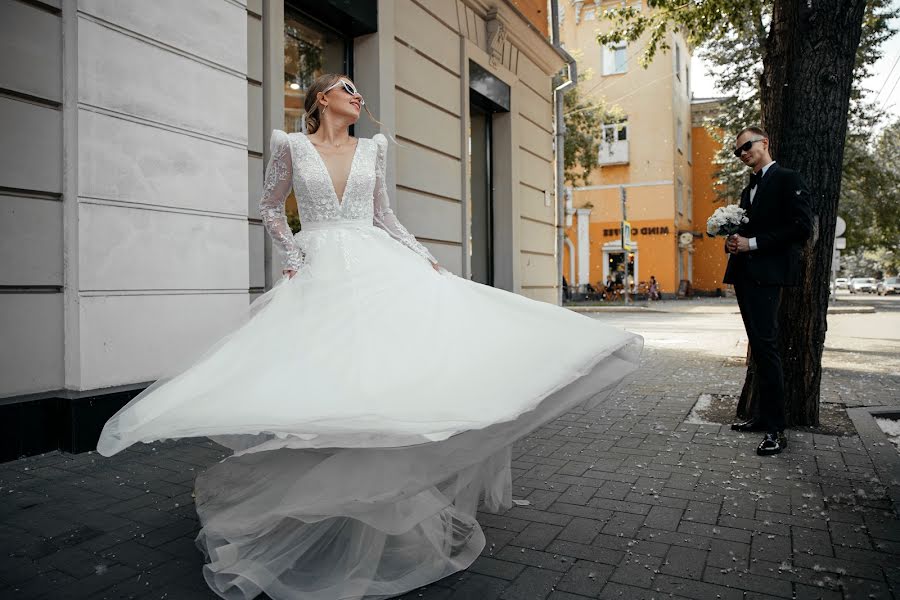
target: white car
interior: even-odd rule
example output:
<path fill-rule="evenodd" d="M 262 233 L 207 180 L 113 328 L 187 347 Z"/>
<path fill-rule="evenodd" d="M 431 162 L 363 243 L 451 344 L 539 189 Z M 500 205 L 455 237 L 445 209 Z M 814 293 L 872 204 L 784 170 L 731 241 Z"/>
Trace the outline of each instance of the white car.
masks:
<path fill-rule="evenodd" d="M 900 277 L 888 277 L 877 284 L 877 292 L 879 295 L 896 294 L 900 294 Z"/>
<path fill-rule="evenodd" d="M 850 293 L 859 293 L 864 292 L 871 293 L 875 293 L 877 284 L 875 278 L 854 278 L 850 281 L 849 288 Z"/>
<path fill-rule="evenodd" d="M 849 278 L 840 277 L 835 279 L 834 283 L 836 289 L 848 289 L 850 280 Z"/>

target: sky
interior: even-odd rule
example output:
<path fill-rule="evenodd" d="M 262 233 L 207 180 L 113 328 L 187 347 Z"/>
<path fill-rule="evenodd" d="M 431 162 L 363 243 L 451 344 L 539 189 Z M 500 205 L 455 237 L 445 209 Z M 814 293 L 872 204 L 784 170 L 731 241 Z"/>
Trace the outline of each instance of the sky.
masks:
<path fill-rule="evenodd" d="M 872 75 L 863 83 L 870 99 L 876 100 L 878 105 L 884 107 L 888 115 L 882 126 L 888 122 L 900 119 L 900 32 L 897 32 L 882 45 L 883 54 L 880 60 L 875 64 Z M 710 72 L 707 64 L 696 55 L 692 57 L 691 74 L 691 87 L 695 97 L 714 97 L 718 95 L 714 85 L 715 81 Z M 900 29 L 900 19 L 894 19 L 891 25 L 895 29 Z M 900 8 L 900 0 L 894 0 L 893 8 Z"/>

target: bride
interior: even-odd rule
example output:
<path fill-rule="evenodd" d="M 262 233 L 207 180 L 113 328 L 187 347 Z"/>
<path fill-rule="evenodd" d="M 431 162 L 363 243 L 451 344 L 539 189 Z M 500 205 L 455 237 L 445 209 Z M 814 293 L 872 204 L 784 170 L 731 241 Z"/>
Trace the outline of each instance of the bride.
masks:
<path fill-rule="evenodd" d="M 511 506 L 511 444 L 578 405 L 593 406 L 638 364 L 642 338 L 563 309 L 459 278 L 440 267 L 434 257 L 400 224 L 390 208 L 385 177 L 387 141 L 381 133 L 370 139 L 352 139 L 346 131 L 359 117 L 364 100 L 346 75 L 323 75 L 312 85 L 305 100 L 307 134 L 273 131 L 260 211 L 266 228 L 283 257 L 284 277 L 250 307 L 247 320 L 179 375 L 153 384 L 106 422 L 97 450 L 108 457 L 135 443 L 206 435 L 234 452 L 195 480 L 196 506 L 202 527 L 196 542 L 208 559 L 202 571 L 211 589 L 225 599 L 249 599 L 263 593 L 276 600 L 375 599 L 395 596 L 469 567 L 486 543 L 475 514 L 480 502 L 493 511 Z M 284 201 L 294 187 L 303 229 L 293 236 L 284 215 Z"/>

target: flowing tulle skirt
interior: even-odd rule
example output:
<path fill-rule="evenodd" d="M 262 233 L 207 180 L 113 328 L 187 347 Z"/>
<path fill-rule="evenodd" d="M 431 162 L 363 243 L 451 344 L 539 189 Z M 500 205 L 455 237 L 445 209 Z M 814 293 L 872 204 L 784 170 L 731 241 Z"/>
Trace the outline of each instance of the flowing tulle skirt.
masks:
<path fill-rule="evenodd" d="M 180 375 L 155 383 L 107 422 L 97 449 L 108 456 L 134 443 L 206 435 L 234 450 L 234 454 L 196 479 L 197 508 L 203 527 L 197 541 L 210 560 L 203 570 L 210 587 L 223 598 L 246 599 L 264 592 L 274 599 L 325 600 L 392 597 L 468 567 L 483 549 L 485 539 L 474 517 L 480 501 L 494 511 L 511 503 L 510 448 L 513 442 L 579 404 L 597 402 L 637 365 L 642 339 L 567 310 L 434 271 L 428 263 L 370 224 L 346 222 L 308 226 L 297 236 L 309 262 L 295 278 L 283 280 L 252 305 L 247 320 Z"/>

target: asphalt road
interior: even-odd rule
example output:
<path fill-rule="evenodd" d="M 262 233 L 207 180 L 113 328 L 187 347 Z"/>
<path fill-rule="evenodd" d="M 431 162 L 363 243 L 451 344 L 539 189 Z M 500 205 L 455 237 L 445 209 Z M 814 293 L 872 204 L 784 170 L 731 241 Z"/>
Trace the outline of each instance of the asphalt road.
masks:
<path fill-rule="evenodd" d="M 708 303 L 693 301 L 682 310 L 673 312 L 621 313 L 593 313 L 591 317 L 614 326 L 620 327 L 643 335 L 647 346 L 709 355 L 713 357 L 745 356 L 747 342 L 737 305 L 715 300 Z M 828 367 L 864 372 L 900 375 L 900 296 L 880 296 L 839 292 L 837 304 L 843 306 L 874 306 L 877 312 L 870 314 L 833 314 L 828 317 L 828 330 L 823 364 Z"/>

